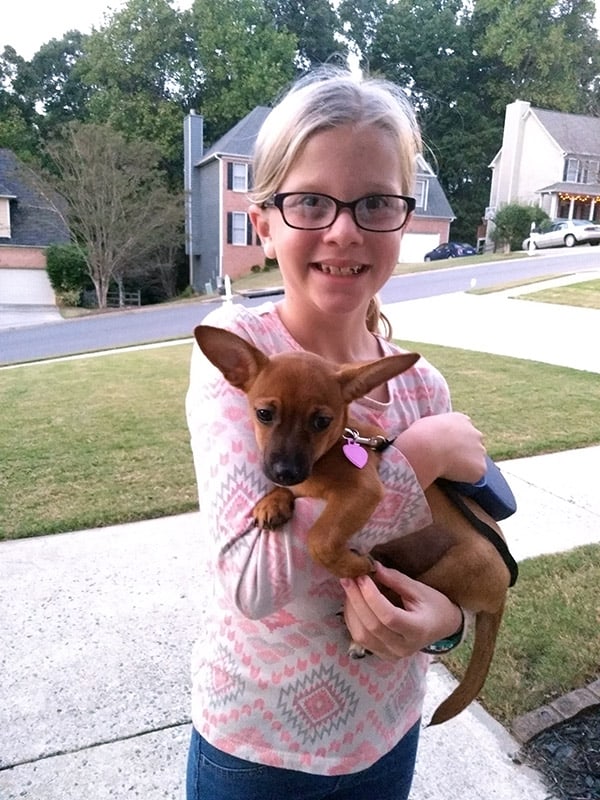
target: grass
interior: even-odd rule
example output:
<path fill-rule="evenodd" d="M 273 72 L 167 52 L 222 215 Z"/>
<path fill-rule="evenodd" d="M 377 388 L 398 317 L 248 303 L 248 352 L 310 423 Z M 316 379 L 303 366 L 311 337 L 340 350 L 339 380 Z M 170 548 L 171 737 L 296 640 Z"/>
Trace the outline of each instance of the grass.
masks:
<path fill-rule="evenodd" d="M 481 701 L 495 718 L 507 724 L 516 717 L 539 706 L 600 676 L 600 596 L 597 589 L 600 584 L 600 545 L 588 545 L 563 553 L 529 559 L 520 564 L 520 575 L 516 585 L 510 590 L 505 615 L 498 639 L 494 661 L 481 696 Z M 470 647 L 465 645 L 444 658 L 444 662 L 457 676 L 462 673 L 470 655 Z"/>
<path fill-rule="evenodd" d="M 0 538 L 14 538 L 87 528 L 187 511 L 197 508 L 197 496 L 183 405 L 192 344 L 35 365 L 0 371 L 0 401 L 3 409 L 11 409 L 0 417 Z"/>
<path fill-rule="evenodd" d="M 13 538 L 82 529 L 188 511 L 197 506 L 195 482 L 184 411 L 191 344 L 187 344 L 16 368 L 0 371 L 0 403 L 11 411 L 0 419 L 0 458 L 3 466 L 0 487 L 0 538 Z M 600 398 L 596 375 L 556 366 L 429 345 L 402 342 L 411 349 L 417 349 L 438 366 L 450 381 L 455 407 L 469 414 L 486 436 L 489 451 L 497 459 L 519 457 L 600 443 Z M 568 403 L 569 416 L 562 411 Z"/>
<path fill-rule="evenodd" d="M 530 295 L 525 294 L 521 295 L 521 299 L 532 300 L 539 302 L 553 303 L 581 307 L 598 309 L 600 306 L 600 280 L 591 280 L 589 281 L 575 283 L 567 286 L 543 289 Z"/>

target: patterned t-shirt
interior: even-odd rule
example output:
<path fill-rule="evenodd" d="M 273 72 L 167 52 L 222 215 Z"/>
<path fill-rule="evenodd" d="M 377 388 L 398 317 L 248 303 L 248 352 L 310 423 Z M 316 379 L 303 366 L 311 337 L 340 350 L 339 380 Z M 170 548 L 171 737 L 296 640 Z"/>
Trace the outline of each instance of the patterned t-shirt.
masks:
<path fill-rule="evenodd" d="M 230 385 L 194 345 L 186 406 L 199 491 L 201 519 L 198 542 L 206 580 L 206 610 L 192 658 L 192 714 L 194 726 L 213 746 L 238 757 L 258 763 L 325 775 L 349 774 L 367 768 L 392 749 L 420 717 L 429 657 L 420 653 L 392 664 L 371 656 L 355 661 L 348 656 L 349 636 L 339 613 L 345 597 L 339 582 L 308 556 L 306 533 L 323 508 L 323 501 L 307 498 L 297 500 L 292 520 L 275 532 L 260 530 L 252 524 L 251 511 L 257 500 L 272 488 L 261 469 L 245 395 Z M 352 540 L 362 553 L 377 544 L 422 528 L 432 521 L 424 494 L 408 461 L 393 445 L 382 453 L 380 474 L 386 494 L 366 526 Z M 438 371 L 422 358 L 414 367 L 388 383 L 390 403 L 362 398 L 351 405 L 353 419 L 379 425 L 391 439 L 419 418 L 451 410 L 447 385 Z M 230 329 L 269 354 L 301 349 L 280 321 L 274 305 L 269 302 L 256 310 L 227 303 L 204 319 L 206 323 Z M 381 339 L 385 355 L 400 352 L 396 346 Z"/>

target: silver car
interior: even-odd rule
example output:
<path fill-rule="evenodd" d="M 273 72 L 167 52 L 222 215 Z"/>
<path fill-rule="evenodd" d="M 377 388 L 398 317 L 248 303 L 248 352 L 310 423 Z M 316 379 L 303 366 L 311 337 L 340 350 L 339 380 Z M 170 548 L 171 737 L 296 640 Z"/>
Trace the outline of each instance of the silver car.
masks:
<path fill-rule="evenodd" d="M 529 250 L 530 240 L 534 249 L 561 246 L 572 247 L 579 244 L 587 243 L 597 246 L 600 242 L 600 224 L 584 220 L 566 220 L 560 219 L 554 221 L 549 228 L 545 230 L 533 231 L 529 237 L 522 242 L 523 250 Z"/>

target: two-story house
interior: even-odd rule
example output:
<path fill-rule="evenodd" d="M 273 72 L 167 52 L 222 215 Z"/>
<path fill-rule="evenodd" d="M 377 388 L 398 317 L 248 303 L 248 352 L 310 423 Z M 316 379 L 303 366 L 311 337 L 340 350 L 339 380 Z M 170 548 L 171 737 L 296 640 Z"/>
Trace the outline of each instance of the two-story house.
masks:
<path fill-rule="evenodd" d="M 184 183 L 186 203 L 186 251 L 189 261 L 189 284 L 198 291 L 210 291 L 222 286 L 226 275 L 233 280 L 248 273 L 254 265 L 263 265 L 264 256 L 260 242 L 252 228 L 247 211 L 249 203 L 247 194 L 252 182 L 252 151 L 257 134 L 270 109 L 266 107 L 256 107 L 210 148 L 204 151 L 202 116 L 193 113 L 187 116 L 184 123 Z M 404 235 L 398 259 L 405 262 L 422 261 L 425 253 L 448 239 L 450 225 L 454 215 L 437 177 L 424 159 L 418 158 L 415 191 L 417 202 L 416 211 Z"/>
<path fill-rule="evenodd" d="M 0 148 L 0 305 L 53 305 L 55 300 L 46 271 L 46 250 L 49 245 L 68 243 L 70 239 L 68 228 L 59 210 L 55 195 L 11 150 Z"/>
<path fill-rule="evenodd" d="M 538 205 L 546 211 L 551 218 L 582 219 L 600 222 L 600 118 L 533 108 L 529 102 L 517 100 L 506 107 L 502 147 L 490 164 L 492 175 L 489 205 L 485 218 L 492 220 L 496 210 L 506 204 L 513 203 Z"/>

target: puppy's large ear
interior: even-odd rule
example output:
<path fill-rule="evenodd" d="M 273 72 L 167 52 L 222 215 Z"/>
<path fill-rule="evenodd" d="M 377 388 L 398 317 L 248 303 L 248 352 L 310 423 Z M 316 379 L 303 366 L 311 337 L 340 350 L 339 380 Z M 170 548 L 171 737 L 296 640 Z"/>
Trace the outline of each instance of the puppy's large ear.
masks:
<path fill-rule="evenodd" d="M 194 331 L 194 336 L 201 350 L 206 356 L 221 372 L 227 381 L 244 392 L 248 392 L 258 374 L 268 362 L 268 357 L 254 346 L 235 334 L 227 330 L 207 325 L 198 325 Z"/>
<path fill-rule="evenodd" d="M 407 370 L 417 362 L 421 356 L 417 353 L 407 353 L 382 358 L 365 364 L 344 366 L 339 370 L 338 377 L 342 390 L 342 395 L 345 402 L 349 402 L 365 395 L 374 388 Z"/>

